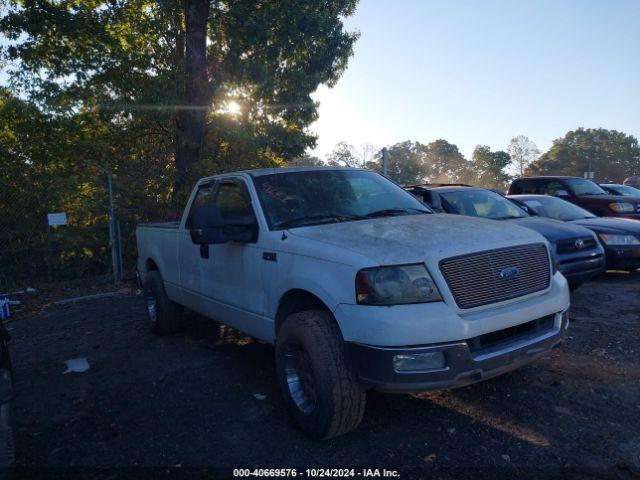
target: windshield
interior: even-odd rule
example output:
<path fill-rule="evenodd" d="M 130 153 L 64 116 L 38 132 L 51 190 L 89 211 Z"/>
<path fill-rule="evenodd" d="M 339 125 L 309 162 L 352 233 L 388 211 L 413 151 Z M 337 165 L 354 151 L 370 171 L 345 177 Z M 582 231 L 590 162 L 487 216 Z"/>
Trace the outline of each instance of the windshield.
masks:
<path fill-rule="evenodd" d="M 584 179 L 571 179 L 566 181 L 570 186 L 576 196 L 587 195 L 605 195 L 608 193 L 592 181 Z"/>
<path fill-rule="evenodd" d="M 364 170 L 332 170 L 326 169 L 272 174 L 254 177 L 254 182 L 264 211 L 271 229 L 281 229 L 386 216 L 421 214 L 432 213 L 427 207 L 397 185 L 377 173 Z"/>
<path fill-rule="evenodd" d="M 460 190 L 445 192 L 439 192 L 444 201 L 448 204 L 449 209 L 458 214 L 493 219 L 497 220 L 528 217 L 527 213 L 507 199 L 496 193 L 487 190 L 475 189 Z"/>
<path fill-rule="evenodd" d="M 640 190 L 626 185 L 618 185 L 614 186 L 608 185 L 607 187 L 616 194 L 629 197 L 640 198 Z"/>
<path fill-rule="evenodd" d="M 564 221 L 569 221 L 590 218 L 596 218 L 596 216 L 585 210 L 571 203 L 558 198 L 543 196 L 533 199 L 518 199 L 523 202 L 538 215 Z"/>

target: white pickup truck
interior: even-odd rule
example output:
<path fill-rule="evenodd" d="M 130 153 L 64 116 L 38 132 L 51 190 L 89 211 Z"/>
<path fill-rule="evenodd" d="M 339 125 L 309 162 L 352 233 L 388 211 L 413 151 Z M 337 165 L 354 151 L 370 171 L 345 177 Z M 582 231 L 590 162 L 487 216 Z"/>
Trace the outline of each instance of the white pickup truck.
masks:
<path fill-rule="evenodd" d="M 165 334 L 178 330 L 183 306 L 275 346 L 276 373 L 286 404 L 300 427 L 315 438 L 331 438 L 356 428 L 364 413 L 366 388 L 400 392 L 458 387 L 499 375 L 529 362 L 561 342 L 568 324 L 569 296 L 566 279 L 557 271 L 545 239 L 531 230 L 484 219 L 437 214 L 385 177 L 368 170 L 329 168 L 257 169 L 205 178 L 197 182 L 180 222 L 139 225 L 137 229 L 139 279 L 145 291 L 146 308 L 153 332 Z"/>

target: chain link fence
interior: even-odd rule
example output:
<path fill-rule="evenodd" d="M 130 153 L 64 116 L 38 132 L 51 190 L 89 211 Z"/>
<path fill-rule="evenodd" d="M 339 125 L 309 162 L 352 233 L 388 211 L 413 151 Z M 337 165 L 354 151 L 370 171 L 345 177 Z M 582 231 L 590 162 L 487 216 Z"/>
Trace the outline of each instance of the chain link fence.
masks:
<path fill-rule="evenodd" d="M 138 190 L 129 172 L 118 174 L 103 173 L 81 181 L 67 179 L 57 185 L 48 185 L 44 182 L 23 182 L 1 179 L 0 186 L 0 292 L 46 283 L 100 275 L 110 275 L 117 281 L 134 273 L 136 254 L 135 225 L 142 221 L 173 219 L 177 214 L 166 202 Z"/>

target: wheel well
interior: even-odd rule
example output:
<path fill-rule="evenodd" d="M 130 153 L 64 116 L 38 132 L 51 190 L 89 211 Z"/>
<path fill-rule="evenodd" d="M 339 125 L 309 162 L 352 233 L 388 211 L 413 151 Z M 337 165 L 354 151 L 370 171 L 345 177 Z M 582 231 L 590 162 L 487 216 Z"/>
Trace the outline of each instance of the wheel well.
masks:
<path fill-rule="evenodd" d="M 284 321 L 289 315 L 303 311 L 318 309 L 323 309 L 329 311 L 329 308 L 316 296 L 306 290 L 298 289 L 287 291 L 281 298 L 275 320 L 276 324 L 276 335 Z"/>
<path fill-rule="evenodd" d="M 146 271 L 148 272 L 153 271 L 157 271 L 159 270 L 157 265 L 152 258 L 148 258 L 145 263 Z"/>

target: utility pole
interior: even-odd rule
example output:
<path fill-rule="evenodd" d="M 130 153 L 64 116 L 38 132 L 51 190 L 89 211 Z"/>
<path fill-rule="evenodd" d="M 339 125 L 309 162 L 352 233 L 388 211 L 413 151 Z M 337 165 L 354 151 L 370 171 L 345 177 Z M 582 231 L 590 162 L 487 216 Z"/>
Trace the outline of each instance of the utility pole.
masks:
<path fill-rule="evenodd" d="M 382 150 L 383 170 L 383 175 L 386 176 L 387 176 L 388 153 L 388 150 L 385 146 Z"/>
<path fill-rule="evenodd" d="M 116 222 L 113 198 L 112 183 L 112 174 L 108 172 L 109 212 L 109 232 L 112 260 L 112 264 L 114 283 L 117 283 L 121 277 L 121 267 L 120 256 L 118 252 L 119 248 L 119 244 L 117 232 L 118 227 Z"/>

